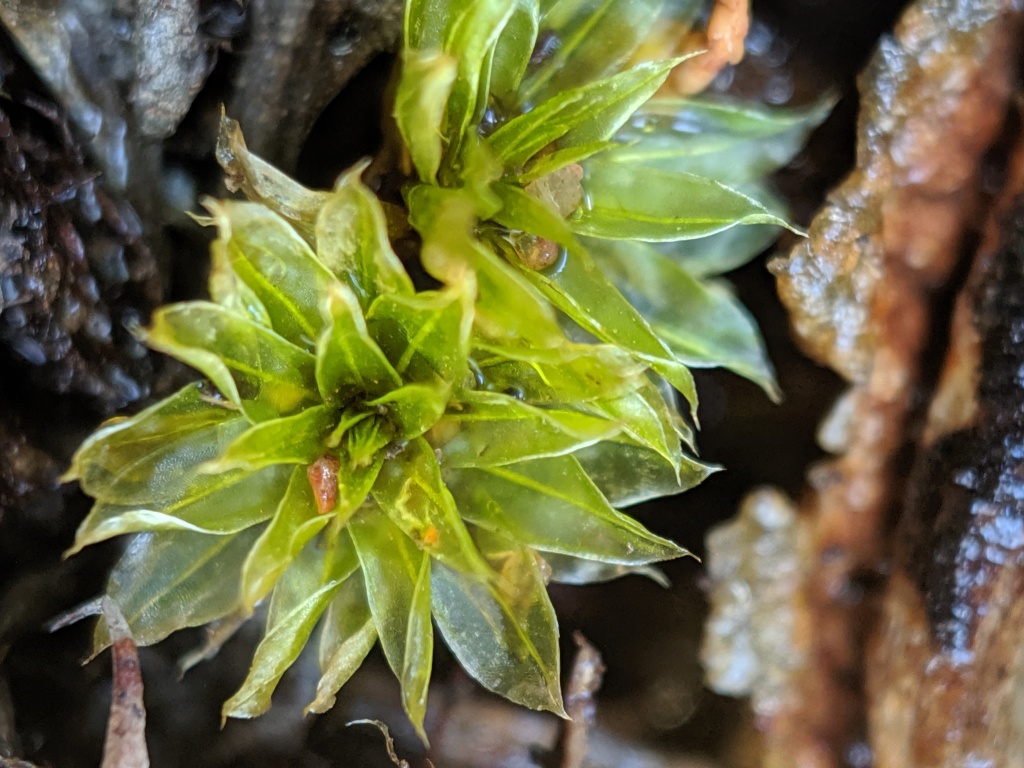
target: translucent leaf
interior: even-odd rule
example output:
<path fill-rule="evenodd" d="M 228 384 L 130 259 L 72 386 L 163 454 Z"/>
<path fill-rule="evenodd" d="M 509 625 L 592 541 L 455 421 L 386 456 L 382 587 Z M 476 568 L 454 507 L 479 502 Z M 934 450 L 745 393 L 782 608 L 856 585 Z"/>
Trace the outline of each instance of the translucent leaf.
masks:
<path fill-rule="evenodd" d="M 565 555 L 557 553 L 546 552 L 543 557 L 552 582 L 581 586 L 596 583 L 601 583 L 629 575 L 639 575 L 649 578 L 667 589 L 671 584 L 662 571 L 652 565 L 634 566 L 608 563 Z"/>
<path fill-rule="evenodd" d="M 645 63 L 601 80 L 592 81 L 571 90 L 562 91 L 501 126 L 489 139 L 490 145 L 508 167 L 519 167 L 544 148 L 557 140 L 562 148 L 593 144 L 610 139 L 623 124 L 660 86 L 672 68 L 683 59 L 675 59 L 665 62 Z"/>
<path fill-rule="evenodd" d="M 473 319 L 472 298 L 462 286 L 439 291 L 425 291 L 409 297 L 382 294 L 373 304 L 367 314 L 367 323 L 371 334 L 401 377 L 407 382 L 427 384 L 449 384 L 462 378 L 465 372 L 468 353 L 469 336 Z"/>
<path fill-rule="evenodd" d="M 377 634 L 367 600 L 365 582 L 360 570 L 344 581 L 331 602 L 322 620 L 322 632 L 319 645 L 319 660 L 322 676 L 318 683 L 314 701 L 306 708 L 306 712 L 324 713 L 334 706 L 336 694 L 360 666 L 377 641 Z"/>
<path fill-rule="evenodd" d="M 64 481 L 79 480 L 83 491 L 99 500 L 125 504 L 164 504 L 182 498 L 182 492 L 195 478 L 202 463 L 218 455 L 250 425 L 240 414 L 210 400 L 202 383 L 193 383 L 132 417 L 113 419 L 91 435 L 77 450 Z"/>
<path fill-rule="evenodd" d="M 593 80 L 615 70 L 626 61 L 645 38 L 660 15 L 664 0 L 560 0 L 546 4 L 540 30 L 551 33 L 558 42 L 551 54 L 527 75 L 521 89 L 521 102 L 536 103 L 542 99 Z"/>
<path fill-rule="evenodd" d="M 708 476 L 719 469 L 683 455 L 681 469 L 679 473 L 662 457 L 651 449 L 627 443 L 606 441 L 587 447 L 574 454 L 588 475 L 613 507 L 625 507 L 656 498 L 680 493 L 701 483 Z"/>
<path fill-rule="evenodd" d="M 287 220 L 309 242 L 313 242 L 314 228 L 317 213 L 327 198 L 327 193 L 307 189 L 265 161 L 248 151 L 238 122 L 222 115 L 216 151 L 217 160 L 224 170 L 228 188 L 233 191 L 240 189 L 252 201 L 262 203 Z"/>
<path fill-rule="evenodd" d="M 444 464 L 453 468 L 498 466 L 528 459 L 562 455 L 616 435 L 622 427 L 621 423 L 571 410 L 535 407 L 507 395 L 487 392 L 464 392 L 438 425 L 434 433 L 441 444 Z"/>
<path fill-rule="evenodd" d="M 618 134 L 619 139 L 630 143 L 614 150 L 604 157 L 616 161 L 656 166 L 668 170 L 692 173 L 732 184 L 759 180 L 790 162 L 802 147 L 808 135 L 829 113 L 836 100 L 830 95 L 808 106 L 795 109 L 772 107 L 752 102 L 741 102 L 718 96 L 670 99 L 654 99 L 648 102 Z"/>
<path fill-rule="evenodd" d="M 182 628 L 203 625 L 239 610 L 241 569 L 246 555 L 260 533 L 260 527 L 253 527 L 239 533 L 226 536 L 216 536 L 187 532 L 147 532 L 135 537 L 112 572 L 107 587 L 107 595 L 119 605 L 138 645 L 151 645 Z M 103 625 L 98 625 L 94 638 L 96 652 L 107 646 L 108 640 Z"/>
<path fill-rule="evenodd" d="M 278 464 L 308 464 L 323 453 L 325 439 L 338 420 L 337 409 L 330 406 L 317 406 L 302 411 L 292 416 L 262 422 L 247 430 L 233 441 L 218 458 L 204 465 L 203 471 L 208 474 L 216 474 L 233 469 L 243 469 L 250 472 L 268 466 Z"/>
<path fill-rule="evenodd" d="M 422 258 L 425 269 L 435 278 L 449 284 L 457 284 L 466 280 L 466 273 L 474 275 L 477 288 L 477 300 L 474 319 L 475 328 L 486 337 L 498 340 L 521 340 L 535 347 L 557 346 L 565 341 L 550 306 L 544 298 L 517 270 L 481 244 L 471 232 L 475 224 L 474 205 L 458 192 L 419 185 L 408 194 L 411 221 L 424 238 Z"/>
<path fill-rule="evenodd" d="M 324 400 L 331 403 L 337 403 L 355 394 L 372 397 L 382 395 L 401 385 L 401 379 L 383 352 L 371 336 L 356 296 L 345 286 L 337 285 L 328 294 L 323 310 L 327 325 L 317 344 L 316 377 L 319 391 Z"/>
<path fill-rule="evenodd" d="M 444 34 L 443 50 L 457 61 L 457 73 L 448 102 L 445 133 L 448 139 L 448 158 L 460 157 L 463 138 L 481 118 L 483 102 L 479 95 L 489 93 L 489 83 L 484 75 L 489 73 L 487 66 L 500 33 L 515 10 L 516 4 L 507 0 L 463 0 L 451 3 L 451 10 Z"/>
<path fill-rule="evenodd" d="M 272 321 L 268 311 L 254 291 L 243 281 L 239 278 L 231 264 L 226 242 L 220 238 L 215 238 L 211 245 L 211 259 L 208 286 L 211 300 L 228 309 L 236 312 L 261 325 L 271 327 Z M 210 218 L 209 223 L 215 223 Z"/>
<path fill-rule="evenodd" d="M 535 46 L 539 25 L 539 10 L 537 0 L 516 0 L 515 9 L 505 25 L 495 47 L 490 76 L 490 92 L 505 104 L 514 103 L 516 92 L 525 73 Z"/>
<path fill-rule="evenodd" d="M 251 613 L 257 602 L 270 592 L 281 575 L 310 539 L 318 533 L 330 519 L 328 515 L 319 515 L 311 487 L 306 475 L 305 466 L 293 470 L 286 490 L 270 522 L 250 551 L 243 566 L 241 591 L 243 609 Z"/>
<path fill-rule="evenodd" d="M 316 223 L 316 241 L 317 255 L 324 264 L 355 291 L 363 308 L 367 307 L 372 299 L 381 293 L 412 294 L 414 290 L 411 280 L 392 248 L 388 236 L 386 216 L 379 200 L 361 181 L 361 175 L 366 168 L 366 163 L 360 163 L 340 177 L 334 189 L 320 210 Z"/>
<path fill-rule="evenodd" d="M 582 406 L 583 410 L 614 420 L 622 425 L 622 431 L 617 439 L 628 439 L 654 451 L 673 467 L 679 468 L 683 459 L 680 446 L 680 439 L 675 427 L 673 410 L 653 383 L 649 381 L 639 382 L 631 392 L 592 401 Z"/>
<path fill-rule="evenodd" d="M 271 467 L 257 472 L 227 472 L 214 476 L 195 472 L 178 476 L 180 484 L 176 498 L 166 498 L 155 504 L 97 501 L 77 530 L 74 546 L 65 554 L 72 555 L 88 545 L 120 535 L 150 530 L 187 531 L 205 534 L 232 534 L 266 520 L 284 491 L 288 473 L 288 467 Z"/>
<path fill-rule="evenodd" d="M 334 561 L 329 568 L 325 568 L 324 553 L 311 543 L 289 566 L 275 588 L 271 599 L 264 636 L 256 650 L 248 676 L 238 691 L 222 707 L 222 717 L 251 718 L 264 713 L 270 706 L 272 693 L 285 672 L 295 662 L 319 619 L 342 583 L 357 567 L 356 558 L 352 556 Z"/>
<path fill-rule="evenodd" d="M 395 97 L 394 114 L 397 124 L 421 181 L 430 184 L 435 183 L 443 152 L 442 127 L 446 106 L 457 72 L 457 62 L 451 57 L 435 51 L 423 52 L 407 48 L 402 57 L 402 71 Z"/>
<path fill-rule="evenodd" d="M 660 338 L 666 342 L 678 360 L 692 367 L 724 367 L 757 383 L 775 400 L 780 396 L 773 369 L 754 321 L 733 294 L 721 285 L 699 282 L 669 258 L 645 244 L 628 242 L 594 243 L 592 251 L 598 264 L 645 317 Z"/>
<path fill-rule="evenodd" d="M 712 179 L 681 172 L 673 172 L 634 163 L 612 162 L 602 157 L 587 162 L 585 182 L 586 202 L 572 222 L 573 230 L 578 234 L 615 240 L 672 241 L 701 237 L 743 224 L 769 224 L 787 226 L 786 222 L 753 199 Z"/>
<path fill-rule="evenodd" d="M 398 456 L 386 462 L 372 491 L 374 499 L 381 508 L 417 547 L 437 559 L 460 571 L 487 576 L 487 567 L 479 554 L 461 518 L 449 491 L 442 480 L 437 458 L 425 439 L 415 439 Z"/>
<path fill-rule="evenodd" d="M 406 535 L 379 510 L 368 510 L 355 516 L 348 525 L 362 565 L 370 608 L 385 656 L 401 684 L 403 706 L 414 726 L 425 741 L 423 722 L 426 706 L 426 697 L 432 661 L 433 635 L 430 619 L 430 558 L 418 549 Z"/>
<path fill-rule="evenodd" d="M 322 325 L 320 306 L 329 287 L 337 282 L 334 276 L 316 257 L 310 247 L 285 220 L 264 206 L 247 202 L 225 201 L 214 204 L 208 203 L 219 229 L 219 235 L 235 273 L 253 292 L 265 308 L 275 331 L 296 346 L 312 351 Z"/>
<path fill-rule="evenodd" d="M 155 349 L 170 355 L 199 370 L 209 378 L 225 397 L 242 407 L 251 420 L 257 421 L 293 412 L 305 404 L 312 404 L 319 401 L 315 381 L 313 356 L 265 328 L 215 304 L 203 301 L 165 306 L 154 313 L 152 327 L 146 331 L 146 343 Z"/>
<path fill-rule="evenodd" d="M 523 274 L 543 292 L 551 302 L 585 330 L 602 340 L 630 351 L 637 359 L 645 362 L 683 394 L 691 404 L 691 410 L 695 415 L 697 398 L 692 376 L 655 334 L 645 320 L 599 269 L 586 249 L 579 245 L 568 231 L 566 223 L 554 212 L 522 191 L 508 185 L 495 185 L 505 204 L 499 216 L 501 223 L 510 228 L 533 232 L 570 248 L 566 255 L 549 269 L 539 271 L 523 269 Z"/>
<path fill-rule="evenodd" d="M 385 417 L 396 429 L 395 438 L 400 441 L 409 440 L 422 435 L 440 419 L 446 409 L 449 399 L 450 389 L 445 386 L 420 384 L 412 384 L 403 386 L 367 403 L 371 407 L 382 410 Z"/>
<path fill-rule="evenodd" d="M 452 12 L 452 7 L 458 0 L 409 0 L 405 6 L 404 29 L 405 49 L 433 50 L 442 47 L 444 28 Z"/>
<path fill-rule="evenodd" d="M 639 383 L 637 378 L 645 368 L 617 346 L 598 344 L 574 344 L 567 342 L 561 347 L 550 349 L 537 349 L 520 346 L 476 344 L 473 357 L 482 378 L 482 388 L 512 396 L 531 404 L 578 403 L 628 391 Z"/>
<path fill-rule="evenodd" d="M 779 237 L 780 227 L 767 225 L 748 225 L 729 229 L 703 238 L 658 244 L 658 249 L 675 260 L 697 279 L 719 275 L 741 267 L 766 250 Z M 773 210 L 779 210 L 774 203 L 766 206 Z M 762 194 L 752 196 L 765 202 Z"/>
<path fill-rule="evenodd" d="M 523 706 L 550 711 L 565 717 L 559 685 L 559 659 L 557 622 L 534 555 L 524 547 L 517 547 L 485 531 L 481 531 L 477 541 L 500 577 L 495 581 L 482 581 L 435 562 L 432 576 L 434 617 L 446 642 L 464 669 L 485 687 Z"/>
<path fill-rule="evenodd" d="M 461 513 L 469 522 L 501 533 L 522 544 L 536 549 L 626 565 L 642 565 L 685 555 L 686 551 L 667 540 L 652 534 L 635 520 L 613 509 L 572 456 L 522 462 L 502 467 L 458 470 L 445 475 Z"/>
<path fill-rule="evenodd" d="M 339 518 L 345 519 L 358 509 L 367 499 L 385 461 L 385 457 L 383 451 L 377 451 L 371 460 L 364 464 L 356 464 L 347 455 L 343 456 L 343 464 L 338 475 L 338 492 L 337 501 L 334 512 Z"/>

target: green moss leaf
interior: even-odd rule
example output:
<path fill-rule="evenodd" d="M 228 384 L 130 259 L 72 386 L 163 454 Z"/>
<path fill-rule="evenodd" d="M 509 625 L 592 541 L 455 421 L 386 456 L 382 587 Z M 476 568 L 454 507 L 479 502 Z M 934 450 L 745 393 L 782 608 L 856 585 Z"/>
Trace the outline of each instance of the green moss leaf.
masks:
<path fill-rule="evenodd" d="M 445 385 L 409 384 L 394 390 L 368 403 L 370 407 L 383 410 L 384 415 L 397 430 L 395 438 L 400 441 L 410 440 L 423 434 L 441 418 L 448 404 L 451 388 Z"/>
<path fill-rule="evenodd" d="M 241 590 L 243 610 L 251 613 L 259 601 L 271 591 L 280 576 L 304 547 L 326 524 L 331 518 L 327 515 L 319 515 L 304 466 L 293 469 L 286 490 L 270 522 L 251 549 L 243 565 Z"/>
<path fill-rule="evenodd" d="M 336 275 L 354 290 L 364 310 L 376 296 L 383 293 L 410 295 L 414 292 L 412 282 L 392 248 L 388 238 L 387 221 L 380 201 L 362 182 L 360 176 L 366 168 L 366 162 L 357 165 L 340 177 L 334 189 L 323 205 L 316 220 L 316 239 L 317 257 Z M 329 291 L 333 281 L 323 283 L 323 290 Z"/>
<path fill-rule="evenodd" d="M 680 172 L 674 172 L 639 164 L 607 161 L 602 156 L 587 163 L 584 183 L 588 202 L 572 221 L 573 230 L 578 234 L 601 238 L 658 242 L 698 238 L 744 224 L 766 224 L 788 226 L 785 221 L 752 198 L 713 179 Z"/>
<path fill-rule="evenodd" d="M 603 494 L 614 507 L 624 507 L 660 497 L 677 494 L 696 486 L 719 468 L 715 466 L 704 464 L 683 454 L 679 473 L 656 452 L 646 447 L 627 443 L 606 441 L 583 449 L 574 454 L 588 475 Z"/>
<path fill-rule="evenodd" d="M 373 397 L 382 395 L 401 385 L 401 378 L 370 334 L 356 296 L 346 286 L 336 285 L 328 294 L 323 309 L 326 326 L 318 341 L 316 363 L 316 378 L 319 391 L 324 400 L 330 403 L 338 403 L 355 394 Z"/>
<path fill-rule="evenodd" d="M 287 468 L 274 466 L 257 472 L 227 472 L 212 476 L 201 473 L 196 467 L 177 476 L 180 483 L 176 495 L 148 504 L 144 502 L 124 503 L 97 501 L 77 530 L 74 544 L 67 554 L 74 554 L 86 546 L 120 535 L 150 530 L 185 531 L 208 534 L 233 534 L 267 519 L 284 491 L 287 481 Z"/>
<path fill-rule="evenodd" d="M 699 282 L 669 258 L 645 244 L 628 242 L 594 244 L 593 252 L 598 263 L 649 322 L 659 337 L 665 341 L 678 359 L 692 367 L 724 367 L 757 383 L 774 399 L 778 400 L 781 394 L 775 381 L 774 372 L 754 321 L 731 292 L 724 285 Z"/>
<path fill-rule="evenodd" d="M 395 97 L 394 116 L 421 182 L 434 184 L 443 155 L 442 128 L 447 102 L 457 74 L 457 62 L 451 57 L 435 51 L 422 51 L 407 48 L 402 58 L 402 72 Z"/>
<path fill-rule="evenodd" d="M 249 425 L 242 415 L 209 398 L 207 387 L 197 383 L 188 385 L 172 395 L 129 418 L 112 419 L 91 435 L 76 451 L 64 480 L 78 480 L 85 492 L 94 498 L 123 504 L 164 502 L 179 498 L 180 472 L 195 472 L 202 463 L 220 454 Z"/>
<path fill-rule="evenodd" d="M 250 672 L 240 688 L 222 707 L 222 717 L 250 718 L 260 715 L 270 707 L 271 696 L 282 676 L 298 657 L 318 621 L 342 583 L 358 567 L 354 555 L 335 559 L 327 568 L 323 551 L 312 544 L 306 547 L 287 569 L 274 589 L 268 612 L 265 634 L 255 652 Z"/>
<path fill-rule="evenodd" d="M 526 76 L 520 94 L 521 103 L 536 103 L 550 96 L 591 81 L 613 71 L 631 56 L 634 51 L 646 37 L 660 15 L 665 0 L 558 0 L 542 3 L 541 30 L 552 34 L 558 42 L 551 55 Z"/>
<path fill-rule="evenodd" d="M 669 541 L 651 533 L 635 520 L 613 509 L 572 455 L 517 463 L 501 467 L 451 471 L 449 484 L 464 517 L 474 524 L 501 533 L 522 544 L 536 549 L 626 565 L 642 565 L 683 556 L 687 552 Z"/>
<path fill-rule="evenodd" d="M 330 406 L 317 406 L 302 411 L 292 416 L 262 422 L 247 430 L 233 441 L 218 458 L 204 465 L 203 471 L 209 474 L 216 474 L 233 469 L 243 469 L 251 472 L 263 467 L 279 464 L 308 464 L 324 452 L 324 441 L 337 422 L 337 410 Z"/>
<path fill-rule="evenodd" d="M 546 552 L 543 557 L 552 582 L 579 586 L 604 582 L 630 575 L 637 575 L 646 577 L 666 588 L 670 587 L 670 582 L 660 569 L 651 565 L 631 566 L 609 563 L 566 555 L 558 553 Z"/>
<path fill-rule="evenodd" d="M 380 510 L 370 509 L 355 516 L 348 525 L 362 565 L 370 608 L 381 645 L 389 664 L 401 683 L 403 707 L 422 739 L 426 740 L 423 724 L 426 707 L 426 696 L 432 661 L 433 635 L 430 619 L 430 559 Z"/>
<path fill-rule="evenodd" d="M 477 291 L 474 324 L 479 333 L 490 339 L 511 341 L 520 340 L 534 347 L 557 346 L 564 342 L 564 336 L 558 326 L 550 304 L 516 269 L 480 243 L 471 232 L 475 225 L 475 206 L 460 192 L 419 185 L 408 193 L 411 221 L 424 238 L 422 257 L 424 266 L 434 278 L 455 286 L 471 279 L 475 281 Z"/>
<path fill-rule="evenodd" d="M 367 314 L 367 323 L 371 334 L 402 379 L 410 383 L 449 385 L 464 376 L 468 359 L 469 339 L 473 317 L 471 295 L 465 290 L 466 286 L 459 286 L 440 291 L 424 291 L 410 297 L 383 295 L 374 302 Z"/>
<path fill-rule="evenodd" d="M 539 26 L 539 0 L 516 0 L 515 9 L 505 25 L 494 49 L 493 59 L 490 75 L 490 92 L 505 104 L 513 104 L 516 99 L 516 94 L 531 58 L 536 43 Z"/>
<path fill-rule="evenodd" d="M 808 106 L 794 109 L 773 107 L 749 102 L 745 103 L 718 96 L 701 96 L 687 99 L 651 99 L 617 135 L 626 144 L 608 153 L 604 158 L 617 162 L 646 165 L 713 178 L 724 183 L 735 184 L 757 181 L 790 162 L 804 144 L 810 131 L 821 123 L 830 112 L 836 100 L 829 95 Z"/>
<path fill-rule="evenodd" d="M 213 536 L 188 532 L 148 532 L 135 537 L 112 572 L 107 587 L 107 595 L 117 603 L 129 624 L 136 643 L 145 646 L 158 642 L 173 632 L 183 628 L 203 625 L 239 610 L 241 569 L 246 555 L 260 533 L 259 526 L 226 536 Z M 102 622 L 97 625 L 94 647 L 97 652 L 110 643 Z"/>
<path fill-rule="evenodd" d="M 649 380 L 639 382 L 631 392 L 594 400 L 582 406 L 583 410 L 622 423 L 622 432 L 615 439 L 632 441 L 654 451 L 675 469 L 680 469 L 683 459 L 680 444 L 680 437 L 676 430 L 673 409 L 653 383 Z"/>
<path fill-rule="evenodd" d="M 487 567 L 477 551 L 449 491 L 442 480 L 436 455 L 425 439 L 414 439 L 396 458 L 386 462 L 372 491 L 374 499 L 380 507 L 417 547 L 456 570 L 487 576 Z"/>
<path fill-rule="evenodd" d="M 528 459 L 562 455 L 616 435 L 623 426 L 619 422 L 566 409 L 536 407 L 504 394 L 485 392 L 464 392 L 457 403 L 439 423 L 435 431 L 445 465 L 455 468 L 498 466 Z"/>
<path fill-rule="evenodd" d="M 433 570 L 433 610 L 438 626 L 448 645 L 465 670 L 485 687 L 529 708 L 547 710 L 565 717 L 559 685 L 559 661 L 557 621 L 534 555 L 527 549 L 482 530 L 477 540 L 500 577 L 495 581 L 483 581 L 435 562 Z"/>
<path fill-rule="evenodd" d="M 562 91 L 523 114 L 507 122 L 490 137 L 489 144 L 508 167 L 521 166 L 543 148 L 558 140 L 562 148 L 588 145 L 609 140 L 643 102 L 647 100 L 664 81 L 671 69 L 683 59 L 654 63 L 645 63 L 602 80 L 592 81 L 573 89 Z"/>
<path fill-rule="evenodd" d="M 306 712 L 324 713 L 334 706 L 336 694 L 360 666 L 377 641 L 377 634 L 367 600 L 365 583 L 361 571 L 357 571 L 344 582 L 331 602 L 322 620 L 322 632 L 319 645 L 319 660 L 322 676 L 318 683 L 314 701 L 306 708 Z"/>
<path fill-rule="evenodd" d="M 315 361 L 313 356 L 290 343 L 272 331 L 224 308 L 208 302 L 190 302 L 167 306 L 154 313 L 152 327 L 146 331 L 146 344 L 180 360 L 204 373 L 229 401 L 240 405 L 251 420 L 258 421 L 295 412 L 304 405 L 318 402 L 314 371 Z"/>
<path fill-rule="evenodd" d="M 747 225 L 729 229 L 704 238 L 657 244 L 658 249 L 674 260 L 696 279 L 717 276 L 741 267 L 766 250 L 779 238 L 780 227 L 768 225 Z M 763 202 L 770 199 L 770 195 L 762 189 L 750 195 Z M 776 201 L 765 204 L 770 210 L 779 211 L 781 206 Z"/>
<path fill-rule="evenodd" d="M 473 356 L 483 382 L 482 387 L 490 391 L 513 395 L 530 404 L 544 405 L 562 402 L 579 403 L 626 392 L 641 382 L 637 379 L 646 366 L 639 364 L 627 353 L 612 345 L 596 344 L 567 344 L 553 349 L 539 349 L 522 346 L 477 344 Z"/>
<path fill-rule="evenodd" d="M 251 290 L 265 307 L 274 331 L 300 348 L 312 351 L 321 327 L 320 306 L 327 291 L 336 281 L 333 275 L 316 257 L 310 247 L 285 220 L 262 205 L 243 202 L 227 201 L 210 205 L 228 258 L 235 273 Z"/>

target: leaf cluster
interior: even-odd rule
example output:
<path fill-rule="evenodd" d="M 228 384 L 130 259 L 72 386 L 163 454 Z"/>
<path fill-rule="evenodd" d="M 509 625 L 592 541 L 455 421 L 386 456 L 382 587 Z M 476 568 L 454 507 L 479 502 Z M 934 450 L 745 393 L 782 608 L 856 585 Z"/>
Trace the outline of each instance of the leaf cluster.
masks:
<path fill-rule="evenodd" d="M 652 564 L 686 554 L 617 508 L 690 488 L 714 469 L 691 456 L 696 403 L 691 366 L 724 366 L 776 392 L 755 325 L 727 289 L 706 279 L 735 265 L 763 243 L 763 229 L 785 225 L 759 179 L 793 153 L 822 110 L 785 114 L 701 100 L 650 100 L 677 60 L 624 67 L 662 8 L 655 0 L 584 2 L 577 0 L 410 0 L 406 10 L 404 49 L 394 111 L 412 171 L 400 213 L 417 232 L 420 266 L 432 284 L 417 284 L 393 250 L 388 211 L 361 179 L 365 164 L 344 173 L 331 191 L 308 191 L 248 152 L 236 123 L 224 118 L 217 158 L 250 202 L 209 202 L 207 223 L 215 226 L 208 300 L 171 305 L 156 312 L 144 341 L 198 370 L 205 378 L 132 417 L 107 423 L 80 447 L 68 475 L 97 501 L 78 533 L 74 550 L 117 535 L 136 533 L 107 587 L 142 644 L 156 642 L 179 628 L 247 617 L 267 601 L 266 629 L 247 680 L 224 707 L 224 716 L 251 717 L 266 711 L 275 686 L 319 625 L 320 682 L 310 711 L 323 711 L 378 641 L 400 684 L 405 710 L 422 736 L 435 626 L 465 669 L 486 687 L 526 706 L 561 713 L 557 625 L 545 586 L 550 580 L 582 585 L 632 572 L 658 576 Z M 762 225 L 754 237 L 732 237 L 737 224 Z M 698 237 L 712 250 L 693 253 L 683 246 Z M 689 415 L 678 412 L 674 389 L 690 403 Z"/>

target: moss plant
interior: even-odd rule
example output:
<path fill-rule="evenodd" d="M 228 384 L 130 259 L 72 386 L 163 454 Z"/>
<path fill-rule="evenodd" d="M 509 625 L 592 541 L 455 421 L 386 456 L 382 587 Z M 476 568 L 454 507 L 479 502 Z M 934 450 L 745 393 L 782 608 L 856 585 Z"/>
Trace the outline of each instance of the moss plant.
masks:
<path fill-rule="evenodd" d="M 754 254 L 781 219 L 758 179 L 789 157 L 823 111 L 775 112 L 704 100 L 649 100 L 677 61 L 644 62 L 622 69 L 657 18 L 659 2 L 412 0 L 406 10 L 404 51 L 394 113 L 403 142 L 404 208 L 383 205 L 361 180 L 365 164 L 344 173 L 332 191 L 306 190 L 247 152 L 237 125 L 225 118 L 218 153 L 232 184 L 251 200 L 206 203 L 218 235 L 212 249 L 210 298 L 161 308 L 144 334 L 147 344 L 194 367 L 206 377 L 134 416 L 107 423 L 80 447 L 69 473 L 97 503 L 79 530 L 74 550 L 113 536 L 136 533 L 107 586 L 143 645 L 183 627 L 242 620 L 266 600 L 266 630 L 245 683 L 224 706 L 224 716 L 250 717 L 267 710 L 274 687 L 319 625 L 320 682 L 310 711 L 323 711 L 378 641 L 400 684 L 405 710 L 422 736 L 435 626 L 468 674 L 520 705 L 561 713 L 557 622 L 545 589 L 549 581 L 586 584 L 633 572 L 657 576 L 652 564 L 686 553 L 616 508 L 692 487 L 712 470 L 692 456 L 691 417 L 678 412 L 674 388 L 697 407 L 690 366 L 724 366 L 776 391 L 755 327 L 729 292 L 707 278 Z M 420 285 L 391 248 L 397 230 L 415 228 Z"/>

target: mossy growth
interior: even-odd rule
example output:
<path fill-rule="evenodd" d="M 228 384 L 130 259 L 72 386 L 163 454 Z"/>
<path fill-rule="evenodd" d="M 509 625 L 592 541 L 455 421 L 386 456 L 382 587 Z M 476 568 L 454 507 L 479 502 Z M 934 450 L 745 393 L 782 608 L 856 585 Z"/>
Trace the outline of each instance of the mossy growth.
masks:
<path fill-rule="evenodd" d="M 143 337 L 151 347 L 187 363 L 206 377 L 133 416 L 108 422 L 80 447 L 69 473 L 97 502 L 79 530 L 75 549 L 121 534 L 135 534 L 107 586 L 141 644 L 151 644 L 184 627 L 242 621 L 266 601 L 266 629 L 246 681 L 224 707 L 224 716 L 251 717 L 268 709 L 274 688 L 319 625 L 320 684 L 309 710 L 323 712 L 378 641 L 399 682 L 406 712 L 422 736 L 436 627 L 465 670 L 486 687 L 526 706 L 562 714 L 557 622 L 545 588 L 549 581 L 584 584 L 632 573 L 659 576 L 653 564 L 687 553 L 618 510 L 637 501 L 686 490 L 713 471 L 693 456 L 696 398 L 691 367 L 723 366 L 777 392 L 755 324 L 715 276 L 755 254 L 784 222 L 761 178 L 790 157 L 827 108 L 774 111 L 709 99 L 651 98 L 678 60 L 626 64 L 664 10 L 660 1 L 414 0 L 408 3 L 394 115 L 401 139 L 402 205 L 381 202 L 362 180 L 366 163 L 343 174 L 330 192 L 305 189 L 247 151 L 237 125 L 224 118 L 217 157 L 249 201 L 209 202 L 206 222 L 216 227 L 208 299 L 159 309 Z M 392 249 L 398 239 L 414 244 L 415 270 Z M 671 7 L 686 18 L 692 2 Z"/>

